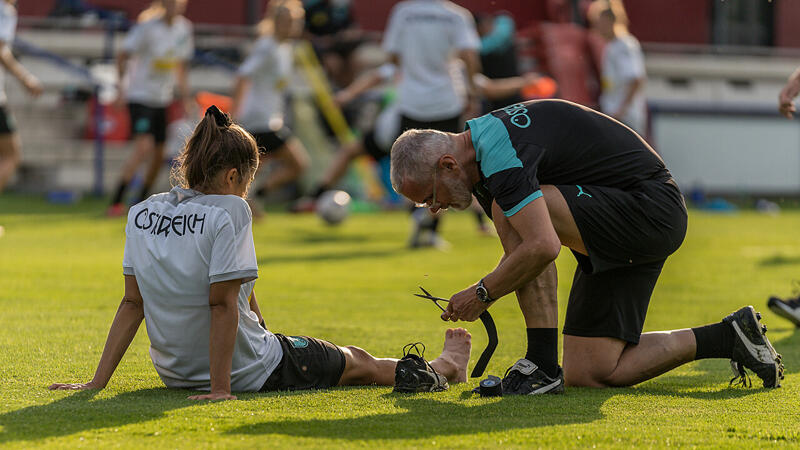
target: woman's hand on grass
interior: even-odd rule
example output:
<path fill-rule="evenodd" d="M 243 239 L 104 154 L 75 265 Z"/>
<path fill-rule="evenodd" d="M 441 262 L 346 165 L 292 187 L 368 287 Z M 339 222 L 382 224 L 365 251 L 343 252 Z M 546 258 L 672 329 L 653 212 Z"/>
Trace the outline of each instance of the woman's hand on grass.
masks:
<path fill-rule="evenodd" d="M 98 384 L 93 381 L 86 383 L 55 383 L 49 386 L 49 390 L 85 390 L 98 389 L 102 389 L 106 386 Z"/>
<path fill-rule="evenodd" d="M 215 401 L 236 400 L 237 397 L 229 393 L 222 392 L 216 393 L 211 392 L 213 393 L 208 394 L 189 396 L 188 399 L 193 400 L 206 400 Z"/>

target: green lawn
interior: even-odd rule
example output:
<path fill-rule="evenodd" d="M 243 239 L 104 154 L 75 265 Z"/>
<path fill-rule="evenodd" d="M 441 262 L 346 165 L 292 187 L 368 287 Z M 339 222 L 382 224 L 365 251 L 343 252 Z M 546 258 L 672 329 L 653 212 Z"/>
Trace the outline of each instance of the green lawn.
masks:
<path fill-rule="evenodd" d="M 397 396 L 388 388 L 351 388 L 317 392 L 240 395 L 238 401 L 210 404 L 187 401 L 190 392 L 165 389 L 148 359 L 148 339 L 143 326 L 108 387 L 100 392 L 50 392 L 45 387 L 54 382 L 76 382 L 90 380 L 123 289 L 121 266 L 125 220 L 102 218 L 102 202 L 85 201 L 76 206 L 52 206 L 32 197 L 0 196 L 0 223 L 6 230 L 0 247 L 0 446 L 17 447 L 310 447 L 584 447 L 741 446 L 800 445 L 800 334 L 764 307 L 768 294 L 789 294 L 792 280 L 800 277 L 800 211 L 786 212 L 776 217 L 747 212 L 730 216 L 691 212 L 688 237 L 681 250 L 669 259 L 652 300 L 645 330 L 680 328 L 716 321 L 741 305 L 752 304 L 762 311 L 770 337 L 786 363 L 785 387 L 775 390 L 728 388 L 730 370 L 727 361 L 711 360 L 691 364 L 635 388 L 598 390 L 572 388 L 560 397 L 481 399 L 469 394 L 475 380 L 440 394 Z M 339 228 L 323 227 L 314 216 L 271 214 L 254 228 L 261 277 L 256 289 L 269 327 L 274 331 L 322 337 L 339 344 L 356 344 L 376 355 L 399 357 L 403 344 L 420 339 L 427 344 L 429 358 L 439 353 L 446 324 L 439 320 L 437 308 L 410 295 L 420 283 L 436 295 L 448 296 L 491 270 L 501 254 L 497 239 L 477 236 L 470 214 L 452 213 L 444 220 L 444 236 L 454 244 L 449 254 L 433 250 L 409 251 L 403 248 L 409 225 L 405 213 L 357 214 Z M 487 372 L 500 375 L 524 353 L 524 327 L 513 298 L 505 298 L 492 308 L 501 342 Z M 565 302 L 575 262 L 565 250 L 558 261 L 561 276 L 560 297 Z M 480 324 L 470 324 L 474 344 L 473 365 L 487 340 Z"/>

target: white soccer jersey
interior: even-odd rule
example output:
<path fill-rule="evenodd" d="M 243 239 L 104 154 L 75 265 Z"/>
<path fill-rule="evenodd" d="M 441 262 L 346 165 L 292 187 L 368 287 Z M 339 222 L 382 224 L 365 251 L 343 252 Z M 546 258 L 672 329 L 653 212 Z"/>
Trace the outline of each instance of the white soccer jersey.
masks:
<path fill-rule="evenodd" d="M 122 49 L 133 56 L 127 78 L 127 101 L 135 103 L 139 103 L 152 107 L 165 107 L 172 101 L 176 77 L 176 69 L 179 63 L 190 60 L 194 51 L 192 24 L 186 18 L 179 16 L 174 19 L 171 27 L 161 18 L 154 19 L 135 25 L 127 35 L 122 45 Z"/>
<path fill-rule="evenodd" d="M 17 21 L 17 12 L 15 7 L 8 3 L 1 1 L 0 10 L 0 41 L 1 41 L 10 48 L 13 44 Z M 0 105 L 5 105 L 7 101 L 4 86 L 4 70 L 0 68 Z"/>
<path fill-rule="evenodd" d="M 291 76 L 293 61 L 291 44 L 287 42 L 279 43 L 269 36 L 265 36 L 258 39 L 248 57 L 239 68 L 238 75 L 248 78 L 251 82 L 243 100 L 237 119 L 239 123 L 252 133 L 266 132 L 279 129 L 283 125 L 284 111 L 284 95 Z"/>
<path fill-rule="evenodd" d="M 128 215 L 123 271 L 127 275 L 135 275 L 143 300 L 146 328 L 151 343 L 150 355 L 157 372 L 167 387 L 210 390 L 209 340 L 211 320 L 209 301 L 209 287 L 211 283 L 237 279 L 243 279 L 238 298 L 239 321 L 232 363 L 231 387 L 233 391 L 258 391 L 282 358 L 282 349 L 276 337 L 259 325 L 256 314 L 250 310 L 249 297 L 257 277 L 257 263 L 252 234 L 250 208 L 242 198 L 230 195 L 205 195 L 196 191 L 175 187 L 169 193 L 156 194 L 131 208 Z"/>
<path fill-rule="evenodd" d="M 398 103 L 401 113 L 411 118 L 422 121 L 442 120 L 460 115 L 465 106 L 463 93 L 459 92 L 458 84 L 451 74 L 449 63 L 457 50 L 479 49 L 480 41 L 471 16 L 467 10 L 448 1 L 436 0 L 405 0 L 393 8 L 384 37 L 383 48 L 389 53 L 398 55 L 402 75 L 398 88 Z"/>
<path fill-rule="evenodd" d="M 601 109 L 604 113 L 613 115 L 617 113 L 627 94 L 630 84 L 636 79 L 646 77 L 642 51 L 638 41 L 631 34 L 616 38 L 607 44 L 604 53 L 602 69 L 602 83 L 603 87 L 600 102 Z M 620 120 L 640 134 L 644 132 L 646 127 L 646 99 L 644 89 L 640 89 L 635 95 L 626 113 Z"/>

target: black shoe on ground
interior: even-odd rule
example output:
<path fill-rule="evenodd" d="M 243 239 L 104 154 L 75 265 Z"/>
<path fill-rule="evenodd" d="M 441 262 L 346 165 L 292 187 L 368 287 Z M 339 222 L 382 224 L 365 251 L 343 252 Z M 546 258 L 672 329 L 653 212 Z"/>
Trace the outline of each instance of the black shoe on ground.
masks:
<path fill-rule="evenodd" d="M 447 390 L 449 387 L 446 377 L 438 373 L 423 357 L 425 349 L 424 345 L 420 343 L 407 344 L 404 348 L 404 355 L 402 359 L 397 362 L 395 373 L 395 383 L 393 392 L 404 393 L 433 392 L 439 392 Z M 412 350 L 417 352 L 417 354 L 411 354 Z M 418 346 L 422 346 L 421 353 Z"/>
<path fill-rule="evenodd" d="M 560 394 L 564 392 L 564 382 L 563 371 L 559 366 L 558 373 L 555 377 L 550 377 L 534 363 L 524 358 L 519 360 L 510 368 L 506 372 L 505 376 L 502 381 L 503 395 L 526 395 L 549 394 Z"/>
<path fill-rule="evenodd" d="M 735 341 L 733 349 L 732 366 L 735 375 L 732 383 L 738 378 L 741 384 L 747 384 L 747 376 L 743 368 L 751 369 L 763 382 L 763 386 L 769 388 L 780 387 L 784 367 L 781 361 L 781 356 L 775 350 L 765 335 L 767 327 L 760 323 L 760 314 L 756 313 L 752 306 L 746 306 L 727 316 L 723 321 L 730 324 L 734 328 L 735 334 Z"/>
<path fill-rule="evenodd" d="M 768 301 L 768 306 L 771 311 L 793 323 L 796 327 L 800 327 L 800 297 L 795 298 L 781 299 L 777 297 L 770 297 Z"/>

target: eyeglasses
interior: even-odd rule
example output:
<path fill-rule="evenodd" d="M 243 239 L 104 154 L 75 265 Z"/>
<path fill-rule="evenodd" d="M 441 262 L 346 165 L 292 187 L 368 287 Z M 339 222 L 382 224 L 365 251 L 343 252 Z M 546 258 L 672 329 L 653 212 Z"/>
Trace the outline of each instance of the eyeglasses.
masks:
<path fill-rule="evenodd" d="M 415 206 L 417 207 L 432 208 L 436 203 L 436 197 L 437 175 L 438 165 L 434 167 L 433 181 L 433 185 L 432 198 L 430 203 L 426 202 L 422 203 L 416 203 Z"/>

